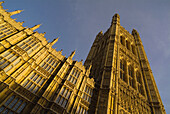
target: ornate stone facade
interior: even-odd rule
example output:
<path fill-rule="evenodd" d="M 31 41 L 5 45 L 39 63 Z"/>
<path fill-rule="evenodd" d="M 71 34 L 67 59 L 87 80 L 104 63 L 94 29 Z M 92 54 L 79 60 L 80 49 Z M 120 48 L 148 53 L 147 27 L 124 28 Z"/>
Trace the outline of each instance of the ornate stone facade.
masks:
<path fill-rule="evenodd" d="M 62 51 L 57 51 L 51 47 L 58 41 L 58 38 L 53 40 L 52 42 L 48 42 L 44 36 L 44 33 L 33 32 L 33 31 L 41 26 L 37 25 L 31 28 L 26 28 L 22 26 L 22 22 L 17 22 L 9 16 L 22 12 L 19 10 L 12 12 L 8 12 L 4 10 L 0 1 L 0 113 L 8 114 L 21 113 L 25 114 L 29 113 L 44 114 L 65 114 L 69 113 L 74 114 L 86 114 L 88 113 L 93 114 L 97 113 L 110 114 L 142 114 L 140 113 L 149 114 L 151 113 L 156 114 L 164 114 L 165 111 L 152 73 L 139 35 L 137 31 L 133 30 L 131 34 L 126 31 L 120 24 L 119 14 L 115 14 L 110 27 L 104 34 L 101 32 L 97 35 L 86 60 L 84 66 L 80 60 L 80 62 L 72 60 L 73 56 L 75 55 L 75 51 L 72 52 L 68 58 L 62 55 Z"/>

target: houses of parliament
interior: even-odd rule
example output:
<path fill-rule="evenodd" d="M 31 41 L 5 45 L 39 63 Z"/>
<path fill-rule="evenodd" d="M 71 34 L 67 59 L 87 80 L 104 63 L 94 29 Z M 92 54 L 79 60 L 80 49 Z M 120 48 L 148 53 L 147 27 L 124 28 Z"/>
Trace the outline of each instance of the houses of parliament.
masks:
<path fill-rule="evenodd" d="M 99 32 L 94 41 L 84 63 L 81 61 L 76 61 L 72 59 L 76 52 L 74 51 L 70 53 L 69 57 L 62 56 L 62 51 L 55 51 L 57 50 L 51 47 L 58 41 L 58 37 L 51 42 L 48 42 L 44 36 L 44 33 L 33 32 L 34 30 L 40 27 L 40 25 L 36 25 L 31 28 L 23 27 L 22 22 L 18 22 L 11 18 L 11 16 L 20 13 L 22 10 L 18 10 L 11 12 L 7 12 L 2 6 L 4 2 L 0 2 L 0 113 L 5 114 L 52 114 L 166 114 L 163 104 L 152 73 L 143 45 L 139 34 L 134 28 L 131 34 L 120 25 L 120 18 L 118 14 L 115 14 L 112 19 L 110 26 L 105 33 Z"/>

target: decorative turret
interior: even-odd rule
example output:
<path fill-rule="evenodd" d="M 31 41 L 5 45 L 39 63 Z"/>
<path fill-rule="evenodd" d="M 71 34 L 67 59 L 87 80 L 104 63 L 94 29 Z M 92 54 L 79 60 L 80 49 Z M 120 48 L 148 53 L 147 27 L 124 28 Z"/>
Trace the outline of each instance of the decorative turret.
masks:
<path fill-rule="evenodd" d="M 3 2 L 4 4 L 4 1 L 1 1 L 0 4 L 1 6 Z"/>
<path fill-rule="evenodd" d="M 41 25 L 42 24 L 37 24 L 39 25 L 36 25 L 30 29 L 34 30 L 38 29 Z"/>
<path fill-rule="evenodd" d="M 116 13 L 113 17 L 112 20 L 112 24 L 116 23 L 119 24 L 120 24 L 120 18 L 119 14 Z"/>
<path fill-rule="evenodd" d="M 69 58 L 71 58 L 72 59 L 75 54 L 76 50 L 75 50 L 70 54 Z"/>
<path fill-rule="evenodd" d="M 21 12 L 25 10 L 16 10 L 12 12 L 9 12 L 11 16 L 17 14 L 21 13 Z"/>
<path fill-rule="evenodd" d="M 140 37 L 138 32 L 136 32 L 138 31 L 134 29 L 132 30 L 132 34 L 135 38 L 139 38 Z"/>
<path fill-rule="evenodd" d="M 52 47 L 56 42 L 58 42 L 59 37 L 55 39 L 51 42 L 50 43 Z"/>

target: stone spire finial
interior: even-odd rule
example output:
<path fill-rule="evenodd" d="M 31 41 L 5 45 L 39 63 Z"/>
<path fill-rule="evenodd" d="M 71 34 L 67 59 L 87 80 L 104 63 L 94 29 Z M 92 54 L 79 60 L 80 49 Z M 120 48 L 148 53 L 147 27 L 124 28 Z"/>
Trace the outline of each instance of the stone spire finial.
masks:
<path fill-rule="evenodd" d="M 39 25 L 36 25 L 30 29 L 34 30 L 38 29 L 41 25 L 42 24 L 37 24 Z"/>
<path fill-rule="evenodd" d="M 136 31 L 138 30 L 133 29 L 132 31 L 132 35 L 135 37 L 140 37 L 138 32 Z"/>
<path fill-rule="evenodd" d="M 46 32 L 42 33 L 39 33 L 43 36 L 45 36 Z"/>
<path fill-rule="evenodd" d="M 116 13 L 113 17 L 112 19 L 112 23 L 120 23 L 120 18 L 119 14 Z"/>
<path fill-rule="evenodd" d="M 1 6 L 3 2 L 4 4 L 4 1 L 1 1 L 0 4 Z"/>
<path fill-rule="evenodd" d="M 59 37 L 55 39 L 51 42 L 50 41 L 51 46 L 52 46 L 58 41 Z"/>
<path fill-rule="evenodd" d="M 23 25 L 24 21 L 20 22 L 17 22 L 22 25 Z"/>
<path fill-rule="evenodd" d="M 12 12 L 9 12 L 11 16 L 17 14 L 21 13 L 21 12 L 25 10 L 16 10 Z"/>
<path fill-rule="evenodd" d="M 75 54 L 76 50 L 74 50 L 70 55 L 69 57 L 72 58 L 73 58 L 73 57 Z"/>

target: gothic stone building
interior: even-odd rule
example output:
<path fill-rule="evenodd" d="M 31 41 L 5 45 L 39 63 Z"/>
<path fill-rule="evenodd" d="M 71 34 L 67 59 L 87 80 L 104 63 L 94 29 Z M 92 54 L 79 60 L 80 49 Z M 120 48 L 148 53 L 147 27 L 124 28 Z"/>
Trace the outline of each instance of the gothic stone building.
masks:
<path fill-rule="evenodd" d="M 80 62 L 73 60 L 72 59 L 76 51 L 72 52 L 68 58 L 62 55 L 62 51 L 57 51 L 51 47 L 56 43 L 58 39 L 54 39 L 52 42 L 48 42 L 44 36 L 44 33 L 33 32 L 41 25 L 36 25 L 31 28 L 22 27 L 22 22 L 17 22 L 11 18 L 12 15 L 20 13 L 20 10 L 9 12 L 3 9 L 2 4 L 4 2 L 0 2 L 0 113 L 7 114 L 21 113 L 25 114 L 29 113 L 36 114 L 88 114 L 86 113 L 95 114 L 165 114 L 165 111 L 148 61 L 139 35 L 137 31 L 133 30 L 131 34 L 124 29 L 120 24 L 119 14 L 114 14 L 111 25 L 107 31 L 103 34 L 102 32 L 98 33 L 85 62 L 84 65 Z"/>

